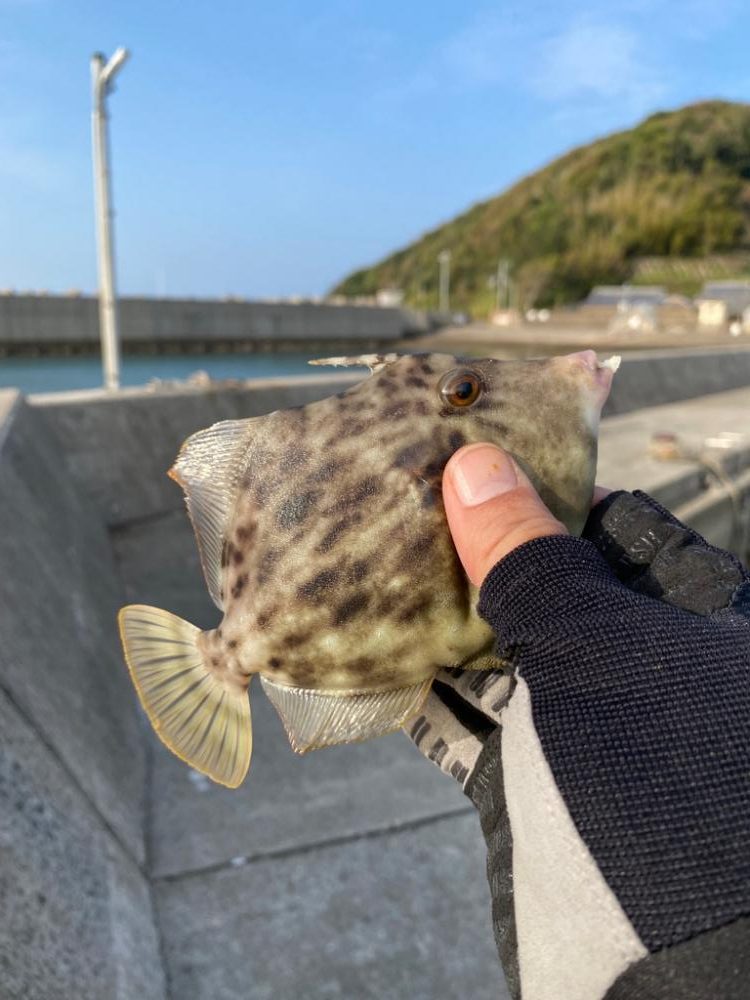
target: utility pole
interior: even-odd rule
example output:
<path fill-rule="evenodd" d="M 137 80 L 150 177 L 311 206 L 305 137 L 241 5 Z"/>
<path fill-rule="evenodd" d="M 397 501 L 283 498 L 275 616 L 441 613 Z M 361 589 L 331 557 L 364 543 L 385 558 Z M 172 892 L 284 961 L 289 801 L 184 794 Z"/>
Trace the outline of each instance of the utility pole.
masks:
<path fill-rule="evenodd" d="M 129 51 L 119 47 L 107 63 L 102 53 L 95 53 L 91 58 L 91 67 L 93 95 L 92 126 L 99 291 L 99 317 L 104 385 L 106 389 L 117 389 L 119 385 L 119 352 L 114 259 L 113 216 L 110 183 L 108 121 L 106 98 L 112 92 L 114 78 L 129 57 Z"/>
<path fill-rule="evenodd" d="M 496 289 L 496 310 L 499 311 L 503 308 L 508 309 L 510 296 L 510 281 L 509 277 L 510 267 L 510 261 L 506 258 L 500 258 L 498 262 L 495 285 Z M 503 307 L 503 297 L 505 301 Z"/>
<path fill-rule="evenodd" d="M 450 268 L 451 254 L 450 250 L 445 249 L 439 253 L 438 257 L 439 269 L 439 312 L 444 313 L 449 313 Z"/>

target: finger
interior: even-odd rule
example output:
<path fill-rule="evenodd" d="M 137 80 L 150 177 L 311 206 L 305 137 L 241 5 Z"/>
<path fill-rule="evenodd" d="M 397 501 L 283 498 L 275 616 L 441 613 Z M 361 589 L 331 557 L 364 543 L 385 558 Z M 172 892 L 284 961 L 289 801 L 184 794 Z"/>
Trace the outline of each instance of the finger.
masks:
<path fill-rule="evenodd" d="M 521 544 L 546 535 L 567 534 L 565 527 L 555 518 L 543 503 L 528 479 L 511 456 L 494 445 L 481 443 L 460 448 L 449 460 L 443 476 L 443 497 L 449 525 L 458 554 L 469 577 L 475 585 L 480 586 L 490 569 L 510 552 Z"/>
<path fill-rule="evenodd" d="M 594 489 L 591 505 L 592 509 L 614 491 L 607 487 L 596 485 Z"/>
<path fill-rule="evenodd" d="M 706 615 L 731 607 L 745 614 L 741 604 L 744 592 L 741 585 L 746 578 L 740 563 L 731 553 L 713 546 L 646 494 L 620 491 L 612 494 L 591 510 L 582 535 L 596 546 L 622 582 L 632 589 L 691 612 Z"/>

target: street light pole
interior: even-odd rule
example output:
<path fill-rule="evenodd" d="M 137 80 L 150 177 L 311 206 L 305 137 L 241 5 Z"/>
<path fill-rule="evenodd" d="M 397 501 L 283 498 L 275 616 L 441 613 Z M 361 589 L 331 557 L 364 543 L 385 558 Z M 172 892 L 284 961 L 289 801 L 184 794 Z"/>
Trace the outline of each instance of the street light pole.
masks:
<path fill-rule="evenodd" d="M 510 262 L 507 258 L 499 258 L 496 276 L 496 310 L 499 311 L 502 307 L 502 299 L 505 298 L 505 308 L 509 309 L 509 296 L 510 284 L 509 280 Z"/>
<path fill-rule="evenodd" d="M 438 256 L 439 270 L 439 311 L 442 313 L 449 313 L 449 307 L 450 266 L 451 255 L 451 251 L 446 249 L 440 252 Z"/>
<path fill-rule="evenodd" d="M 106 98 L 113 88 L 114 78 L 129 57 L 129 51 L 119 47 L 107 63 L 101 53 L 95 53 L 91 59 L 92 86 L 93 91 L 92 129 L 99 286 L 99 314 L 104 386 L 108 389 L 117 389 L 119 385 L 119 349 L 114 262 L 113 215 L 111 204 L 109 156 Z"/>

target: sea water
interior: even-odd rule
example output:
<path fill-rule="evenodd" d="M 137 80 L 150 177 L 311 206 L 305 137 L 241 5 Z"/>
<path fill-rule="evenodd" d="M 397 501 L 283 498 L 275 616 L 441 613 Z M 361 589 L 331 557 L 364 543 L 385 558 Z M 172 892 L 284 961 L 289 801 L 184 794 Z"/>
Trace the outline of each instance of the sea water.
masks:
<path fill-rule="evenodd" d="M 153 379 L 169 380 L 186 379 L 197 372 L 205 372 L 213 379 L 241 379 L 308 374 L 321 374 L 325 369 L 310 367 L 307 361 L 321 355 L 317 353 L 300 353 L 172 355 L 122 355 L 120 385 L 127 386 L 147 385 Z M 0 358 L 0 388 L 16 387 L 25 393 L 37 393 L 79 389 L 100 388 L 103 383 L 101 360 L 98 356 L 46 356 L 34 358 L 22 357 Z"/>

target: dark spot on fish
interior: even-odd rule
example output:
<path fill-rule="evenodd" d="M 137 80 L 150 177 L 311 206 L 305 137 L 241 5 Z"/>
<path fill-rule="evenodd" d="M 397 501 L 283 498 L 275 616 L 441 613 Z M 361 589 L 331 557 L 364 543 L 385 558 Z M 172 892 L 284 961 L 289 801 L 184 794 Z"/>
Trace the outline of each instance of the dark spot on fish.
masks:
<path fill-rule="evenodd" d="M 369 604 L 369 595 L 362 593 L 354 595 L 343 602 L 336 608 L 333 617 L 333 625 L 339 625 L 345 623 L 354 617 L 363 610 Z"/>
<path fill-rule="evenodd" d="M 441 478 L 447 459 L 447 458 L 440 457 L 431 461 L 421 470 L 424 477 L 430 479 L 434 479 Z"/>
<path fill-rule="evenodd" d="M 339 574 L 338 570 L 332 569 L 325 569 L 309 580 L 297 588 L 297 596 L 301 599 L 315 603 L 319 603 L 327 590 L 339 580 Z"/>
<path fill-rule="evenodd" d="M 367 574 L 370 565 L 370 561 L 366 559 L 358 559 L 350 566 L 347 572 L 347 581 L 351 583 L 358 583 L 362 581 Z"/>
<path fill-rule="evenodd" d="M 348 500 L 352 503 L 359 503 L 369 497 L 375 496 L 380 492 L 381 488 L 380 484 L 377 478 L 373 476 L 369 476 L 357 483 L 348 493 Z"/>
<path fill-rule="evenodd" d="M 433 602 L 433 598 L 429 595 L 422 595 L 409 605 L 396 616 L 399 622 L 408 622 L 429 609 Z"/>
<path fill-rule="evenodd" d="M 232 557 L 233 564 L 236 566 L 240 565 L 244 560 L 244 555 L 242 551 L 237 548 L 233 548 Z"/>
<path fill-rule="evenodd" d="M 279 556 L 278 550 L 274 549 L 268 549 L 262 556 L 259 562 L 257 574 L 257 581 L 258 585 L 263 585 L 269 578 Z"/>
<path fill-rule="evenodd" d="M 351 672 L 364 674 L 370 671 L 376 666 L 376 662 L 373 658 L 365 656 L 361 656 L 352 661 L 347 664 L 347 669 L 351 671 Z"/>
<path fill-rule="evenodd" d="M 264 505 L 272 494 L 275 488 L 270 480 L 262 480 L 255 486 L 255 498 L 260 505 Z"/>
<path fill-rule="evenodd" d="M 277 669 L 281 667 L 283 662 L 279 657 L 273 656 L 269 658 L 268 663 L 269 667 L 273 669 Z"/>
<path fill-rule="evenodd" d="M 423 360 L 421 363 L 421 369 L 424 374 L 428 375 L 433 374 L 433 369 L 427 361 Z"/>
<path fill-rule="evenodd" d="M 236 528 L 236 537 L 239 544 L 246 544 L 250 543 L 254 536 L 257 529 L 255 523 L 250 522 L 246 527 L 241 525 Z"/>
<path fill-rule="evenodd" d="M 399 604 L 398 597 L 394 594 L 387 594 L 380 599 L 377 608 L 377 613 L 382 616 L 387 615 Z"/>
<path fill-rule="evenodd" d="M 326 461 L 314 471 L 311 478 L 317 482 L 328 482 L 346 463 L 341 459 L 331 459 Z"/>
<path fill-rule="evenodd" d="M 238 644 L 236 639 L 230 639 L 227 643 L 228 648 L 232 650 L 236 648 Z"/>
<path fill-rule="evenodd" d="M 290 633 L 283 638 L 282 642 L 285 647 L 291 649 L 302 645 L 310 641 L 312 633 Z"/>
<path fill-rule="evenodd" d="M 330 551 L 345 531 L 355 523 L 355 519 L 352 514 L 337 521 L 318 544 L 315 550 L 321 554 Z"/>
<path fill-rule="evenodd" d="M 416 467 L 423 461 L 425 454 L 430 448 L 430 442 L 425 440 L 421 440 L 412 443 L 401 450 L 396 456 L 394 464 L 401 467 Z"/>
<path fill-rule="evenodd" d="M 428 383 L 422 378 L 418 376 L 414 375 L 410 375 L 405 379 L 406 385 L 419 388 L 428 388 Z"/>
<path fill-rule="evenodd" d="M 504 440 L 508 435 L 508 427 L 504 423 L 475 415 L 474 420 L 482 426 L 490 429 L 490 433 L 495 436 L 502 437 Z"/>
<path fill-rule="evenodd" d="M 427 416 L 430 412 L 430 408 L 425 400 L 418 400 L 414 401 L 413 408 L 415 415 L 422 416 Z"/>
<path fill-rule="evenodd" d="M 218 667 L 219 665 L 219 659 L 216 655 L 211 657 L 211 662 L 213 667 Z"/>
<path fill-rule="evenodd" d="M 216 630 L 216 638 L 221 640 L 222 636 L 222 630 L 221 626 L 218 626 Z"/>
<path fill-rule="evenodd" d="M 231 589 L 231 595 L 235 600 L 240 596 L 248 580 L 248 574 L 245 573 L 238 576 L 234 584 Z"/>
<path fill-rule="evenodd" d="M 455 430 L 450 433 L 449 442 L 450 447 L 455 451 L 467 443 L 467 440 L 464 434 L 460 431 Z"/>
<path fill-rule="evenodd" d="M 416 560 L 426 555 L 434 544 L 436 540 L 436 536 L 431 532 L 425 532 L 405 545 L 403 549 L 403 556 L 402 561 L 408 565 L 410 565 Z"/>
<path fill-rule="evenodd" d="M 284 465 L 286 469 L 294 469 L 304 464 L 309 459 L 309 452 L 300 445 L 292 445 L 286 452 L 284 456 Z"/>
<path fill-rule="evenodd" d="M 288 669 L 293 676 L 296 684 L 302 687 L 309 687 L 316 678 L 318 673 L 314 664 L 306 660 L 295 660 L 292 667 L 291 665 Z"/>
<path fill-rule="evenodd" d="M 279 527 L 283 529 L 288 529 L 303 522 L 308 516 L 314 506 L 319 494 L 314 491 L 309 491 L 290 498 L 283 503 L 277 512 L 276 521 Z"/>
<path fill-rule="evenodd" d="M 434 509 L 437 505 L 438 501 L 438 493 L 435 489 L 431 488 L 425 488 L 422 494 L 421 501 L 421 507 L 426 510 Z"/>

